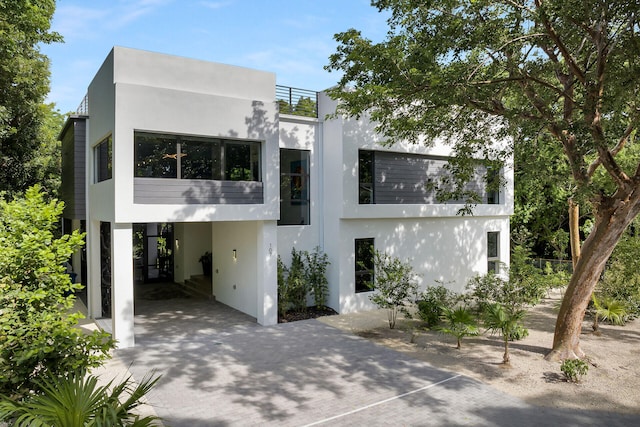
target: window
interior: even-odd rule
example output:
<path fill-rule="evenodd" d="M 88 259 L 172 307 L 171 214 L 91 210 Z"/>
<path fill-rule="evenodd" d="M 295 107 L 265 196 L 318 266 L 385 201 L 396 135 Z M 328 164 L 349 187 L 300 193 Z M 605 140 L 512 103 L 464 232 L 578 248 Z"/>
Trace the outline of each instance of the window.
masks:
<path fill-rule="evenodd" d="M 366 238 L 364 239 L 355 239 L 355 293 L 371 291 L 372 289 L 369 285 L 373 283 L 374 273 L 374 238 Z"/>
<path fill-rule="evenodd" d="M 277 225 L 310 225 L 310 220 L 309 169 L 310 161 L 310 152 L 305 150 L 280 149 L 280 218 Z"/>
<path fill-rule="evenodd" d="M 499 240 L 500 232 L 487 232 L 487 252 L 488 272 L 500 273 L 500 253 Z"/>
<path fill-rule="evenodd" d="M 358 154 L 359 156 L 358 160 L 359 186 L 359 204 L 370 204 L 374 203 L 373 191 L 374 151 L 369 151 L 359 150 Z"/>
<path fill-rule="evenodd" d="M 432 204 L 449 203 L 462 204 L 474 193 L 486 204 L 499 204 L 500 169 L 498 164 L 487 166 L 482 162 L 478 162 L 468 181 L 462 185 L 460 198 L 450 193 L 446 201 L 440 198 L 457 189 L 452 174 L 455 169 L 450 157 L 383 151 L 358 150 L 358 204 Z"/>
<path fill-rule="evenodd" d="M 238 141 L 201 137 L 135 132 L 135 177 L 142 177 L 239 181 L 261 181 L 260 162 L 260 143 L 252 141 Z"/>
<path fill-rule="evenodd" d="M 95 182 L 99 182 L 113 178 L 112 177 L 112 137 L 109 136 L 94 147 Z"/>

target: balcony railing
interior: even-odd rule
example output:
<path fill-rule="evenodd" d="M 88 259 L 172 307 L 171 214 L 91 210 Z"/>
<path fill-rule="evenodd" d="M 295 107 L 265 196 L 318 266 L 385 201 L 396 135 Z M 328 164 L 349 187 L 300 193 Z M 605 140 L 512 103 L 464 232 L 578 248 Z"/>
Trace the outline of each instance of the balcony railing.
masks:
<path fill-rule="evenodd" d="M 89 114 L 88 107 L 89 109 L 88 100 L 88 94 L 85 94 L 85 95 L 82 100 L 76 111 L 77 115 L 87 115 Z"/>
<path fill-rule="evenodd" d="M 314 91 L 278 85 L 276 85 L 276 98 L 278 101 L 280 113 L 317 118 L 318 116 L 318 93 Z"/>

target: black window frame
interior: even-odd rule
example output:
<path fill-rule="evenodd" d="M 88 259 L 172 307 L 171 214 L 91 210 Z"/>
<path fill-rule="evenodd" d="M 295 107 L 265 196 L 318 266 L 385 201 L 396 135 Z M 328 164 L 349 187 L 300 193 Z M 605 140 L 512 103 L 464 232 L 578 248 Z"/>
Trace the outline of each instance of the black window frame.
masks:
<path fill-rule="evenodd" d="M 107 180 L 112 179 L 113 175 L 113 148 L 112 135 L 109 135 L 94 147 L 95 182 L 98 183 Z"/>
<path fill-rule="evenodd" d="M 358 204 L 375 204 L 375 187 L 374 183 L 375 179 L 374 177 L 375 151 L 371 150 L 358 150 Z"/>
<path fill-rule="evenodd" d="M 501 261 L 500 260 L 500 231 L 488 231 L 487 234 L 487 272 L 499 273 Z"/>
<path fill-rule="evenodd" d="M 355 293 L 369 292 L 373 291 L 374 275 L 375 238 L 356 238 L 354 244 L 354 271 L 355 275 L 354 288 Z M 366 259 L 362 257 L 366 255 Z"/>
<path fill-rule="evenodd" d="M 306 226 L 311 225 L 311 213 L 310 209 L 311 205 L 310 194 L 310 174 L 311 154 L 310 150 L 305 150 L 281 148 L 279 152 L 280 158 L 280 217 L 277 222 L 277 226 Z M 301 172 L 291 170 L 292 162 L 286 162 L 284 153 L 297 153 L 301 163 Z M 297 206 L 300 210 L 304 209 L 305 213 L 295 218 L 301 218 L 301 221 L 292 221 L 287 219 L 288 215 L 283 215 L 283 211 L 293 207 Z M 307 165 L 305 170 L 302 164 Z"/>
<path fill-rule="evenodd" d="M 141 131 L 135 130 L 134 135 L 134 178 L 160 178 L 223 181 L 241 181 L 262 182 L 262 170 L 261 166 L 262 152 L 262 142 L 253 140 L 238 140 L 201 136 Z M 159 147 L 166 143 L 166 153 L 157 153 L 152 163 L 145 164 L 146 158 L 140 156 L 142 144 L 153 144 L 154 140 Z M 227 164 L 233 150 L 238 150 L 246 147 L 249 156 L 238 165 Z M 200 154 L 188 168 L 190 145 Z M 211 148 L 211 159 L 207 158 L 207 143 Z"/>

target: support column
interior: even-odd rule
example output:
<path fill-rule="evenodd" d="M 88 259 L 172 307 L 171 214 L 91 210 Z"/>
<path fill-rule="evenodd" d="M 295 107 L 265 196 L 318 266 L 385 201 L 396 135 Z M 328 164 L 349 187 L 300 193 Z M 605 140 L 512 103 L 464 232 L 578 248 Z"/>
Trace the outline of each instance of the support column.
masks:
<path fill-rule="evenodd" d="M 257 322 L 262 325 L 272 325 L 277 324 L 277 306 L 278 302 L 277 285 L 277 228 L 276 221 L 263 221 L 258 223 L 257 232 L 257 245 L 258 249 L 257 254 Z"/>
<path fill-rule="evenodd" d="M 132 223 L 112 223 L 111 241 L 112 285 L 112 324 L 113 338 L 117 340 L 117 348 L 134 347 L 134 304 L 133 271 L 133 256 Z"/>

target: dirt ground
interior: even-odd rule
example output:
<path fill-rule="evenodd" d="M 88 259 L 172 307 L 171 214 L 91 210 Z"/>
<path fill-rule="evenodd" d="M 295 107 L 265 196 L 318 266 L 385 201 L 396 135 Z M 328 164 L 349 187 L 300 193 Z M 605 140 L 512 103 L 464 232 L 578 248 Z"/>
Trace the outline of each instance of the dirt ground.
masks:
<path fill-rule="evenodd" d="M 640 319 L 629 322 L 624 326 L 601 325 L 601 336 L 593 335 L 590 318 L 584 320 L 581 345 L 590 362 L 588 372 L 579 383 L 568 383 L 560 370 L 560 362 L 547 362 L 543 357 L 551 348 L 560 293 L 547 297 L 540 305 L 532 309 L 525 320 L 525 325 L 529 330 L 529 336 L 522 340 L 510 343 L 511 364 L 507 367 L 502 362 L 504 347 L 500 337 L 488 334 L 478 337 L 470 337 L 463 340 L 461 349 L 456 349 L 456 341 L 454 337 L 420 329 L 420 322 L 399 318 L 395 329 L 389 329 L 383 311 L 378 311 L 376 321 L 370 316 L 368 322 L 358 321 L 354 318 L 348 320 L 332 321 L 340 316 L 325 318 L 326 322 L 444 369 L 463 374 L 489 384 L 502 391 L 535 405 L 564 408 L 579 408 L 591 410 L 633 413 L 640 414 Z"/>

